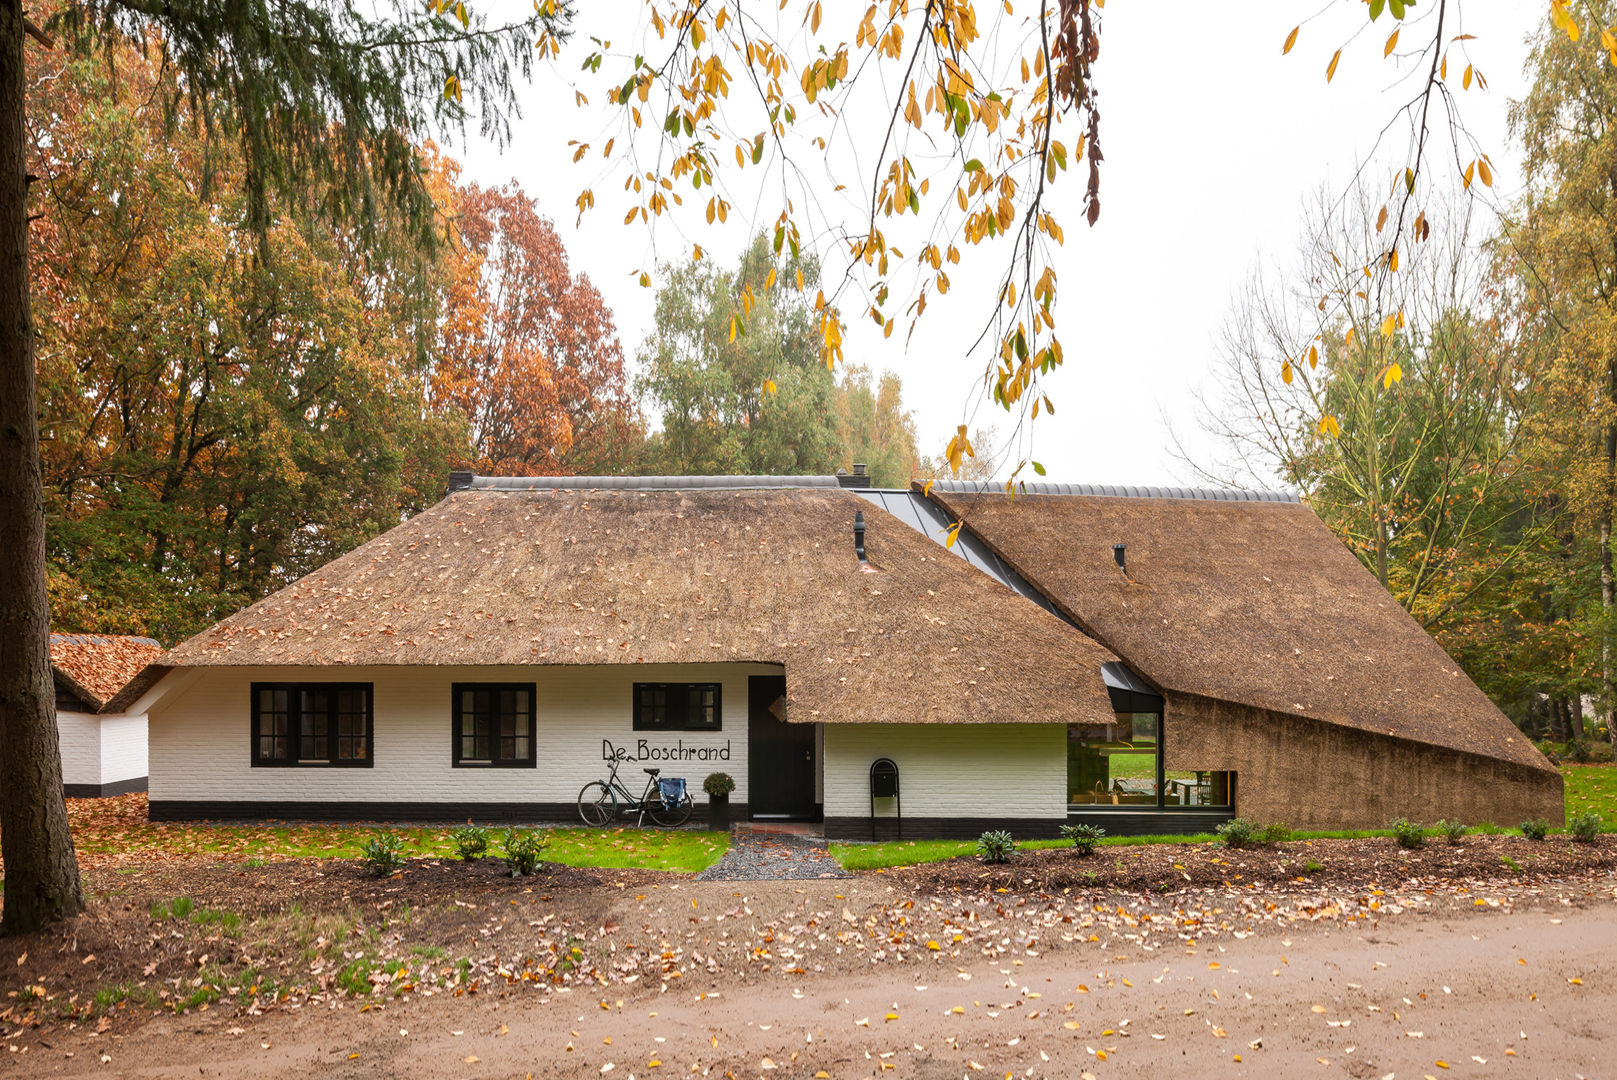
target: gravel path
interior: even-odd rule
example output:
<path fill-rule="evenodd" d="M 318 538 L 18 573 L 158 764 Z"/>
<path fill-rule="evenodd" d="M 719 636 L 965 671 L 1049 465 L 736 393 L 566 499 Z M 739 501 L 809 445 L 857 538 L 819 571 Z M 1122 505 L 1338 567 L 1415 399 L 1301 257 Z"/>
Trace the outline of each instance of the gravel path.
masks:
<path fill-rule="evenodd" d="M 733 837 L 731 847 L 719 862 L 696 875 L 696 880 L 800 880 L 852 877 L 850 873 L 842 869 L 830 855 L 825 843 L 791 835 L 753 836 L 742 834 Z"/>

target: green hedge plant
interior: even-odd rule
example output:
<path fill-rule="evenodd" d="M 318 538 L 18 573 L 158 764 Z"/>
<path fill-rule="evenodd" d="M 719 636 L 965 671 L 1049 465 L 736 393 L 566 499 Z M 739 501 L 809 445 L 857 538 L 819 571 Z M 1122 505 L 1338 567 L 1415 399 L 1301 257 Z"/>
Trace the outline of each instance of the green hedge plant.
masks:
<path fill-rule="evenodd" d="M 389 877 L 403 868 L 406 862 L 404 842 L 396 833 L 378 830 L 360 844 L 361 862 L 367 873 L 376 878 Z"/>
<path fill-rule="evenodd" d="M 468 862 L 480 859 L 486 855 L 489 845 L 489 834 L 486 829 L 469 824 L 455 829 L 450 834 L 461 859 Z"/>
<path fill-rule="evenodd" d="M 542 862 L 542 856 L 550 842 L 536 830 L 511 828 L 505 834 L 503 844 L 505 862 L 512 877 L 529 876 L 535 874 Z"/>
<path fill-rule="evenodd" d="M 1292 839 L 1293 832 L 1287 824 L 1277 822 L 1263 826 L 1259 832 L 1257 839 L 1258 843 L 1265 846 L 1286 842 Z"/>
<path fill-rule="evenodd" d="M 1015 841 L 1009 832 L 1001 830 L 991 830 L 981 834 L 978 844 L 979 855 L 984 863 L 995 864 L 1007 863 L 1016 852 Z"/>
<path fill-rule="evenodd" d="M 1539 841 L 1544 840 L 1548 832 L 1548 823 L 1535 819 L 1530 819 L 1521 823 L 1521 829 L 1523 836 L 1530 840 Z"/>
<path fill-rule="evenodd" d="M 1389 824 L 1389 829 L 1398 846 L 1407 850 L 1415 850 L 1425 846 L 1425 831 L 1421 825 L 1408 819 L 1400 817 Z"/>
<path fill-rule="evenodd" d="M 1572 817 L 1568 823 L 1568 833 L 1574 841 L 1584 843 L 1593 843 L 1603 828 L 1603 818 L 1597 811 L 1587 810 Z"/>
<path fill-rule="evenodd" d="M 1088 856 L 1092 854 L 1099 841 L 1105 837 L 1106 831 L 1101 827 L 1089 824 L 1080 824 L 1076 825 L 1061 825 L 1060 830 L 1061 837 L 1072 841 L 1074 853 L 1079 856 Z"/>
<path fill-rule="evenodd" d="M 1450 844 L 1458 843 L 1468 832 L 1468 828 L 1461 822 L 1456 820 L 1440 819 L 1435 826 Z"/>
<path fill-rule="evenodd" d="M 1260 842 L 1261 828 L 1255 821 L 1242 817 L 1237 817 L 1218 826 L 1216 831 L 1218 836 L 1225 846 L 1235 849 L 1244 849 Z"/>

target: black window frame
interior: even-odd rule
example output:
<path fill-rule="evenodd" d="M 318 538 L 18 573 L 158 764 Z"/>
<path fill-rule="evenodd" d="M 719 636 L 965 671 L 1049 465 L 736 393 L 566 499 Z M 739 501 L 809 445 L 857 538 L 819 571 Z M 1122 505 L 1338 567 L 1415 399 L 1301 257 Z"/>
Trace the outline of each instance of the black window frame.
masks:
<path fill-rule="evenodd" d="M 252 682 L 251 687 L 251 719 L 250 766 L 255 767 L 282 768 L 373 768 L 375 758 L 374 683 L 364 682 L 302 681 L 298 682 Z M 283 758 L 265 758 L 260 755 L 261 715 L 260 694 L 266 691 L 286 691 L 288 696 L 287 756 Z M 366 755 L 362 758 L 342 758 L 337 755 L 341 739 L 337 725 L 339 695 L 344 692 L 362 691 L 365 695 L 364 736 Z M 302 757 L 303 726 L 302 695 L 313 688 L 328 694 L 326 733 L 327 753 L 325 758 Z"/>
<path fill-rule="evenodd" d="M 659 732 L 718 732 L 723 730 L 722 695 L 722 682 L 635 682 L 633 686 L 632 708 L 633 730 Z M 644 718 L 642 706 L 642 691 L 660 689 L 668 692 L 683 691 L 679 722 L 673 719 L 673 694 L 669 693 L 666 707 L 670 716 L 669 722 L 658 724 Z M 713 707 L 714 722 L 710 725 L 691 723 L 690 696 L 694 691 L 709 691 L 714 694 Z"/>
<path fill-rule="evenodd" d="M 536 682 L 458 682 L 452 684 L 451 707 L 452 768 L 537 768 L 537 703 Z M 501 736 L 490 731 L 491 759 L 463 758 L 462 751 L 463 718 L 460 703 L 462 692 L 496 692 L 508 691 L 525 691 L 528 695 L 527 737 L 529 750 L 526 759 L 500 757 L 498 750 Z"/>

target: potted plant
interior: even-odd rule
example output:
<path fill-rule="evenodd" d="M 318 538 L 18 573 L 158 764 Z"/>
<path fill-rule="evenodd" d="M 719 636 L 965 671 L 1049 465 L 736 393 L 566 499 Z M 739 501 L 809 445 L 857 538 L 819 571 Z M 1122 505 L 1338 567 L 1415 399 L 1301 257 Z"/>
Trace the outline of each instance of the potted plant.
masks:
<path fill-rule="evenodd" d="M 703 789 L 708 798 L 709 829 L 717 831 L 728 831 L 730 826 L 729 795 L 735 790 L 735 781 L 727 773 L 717 772 L 711 774 L 704 780 Z"/>

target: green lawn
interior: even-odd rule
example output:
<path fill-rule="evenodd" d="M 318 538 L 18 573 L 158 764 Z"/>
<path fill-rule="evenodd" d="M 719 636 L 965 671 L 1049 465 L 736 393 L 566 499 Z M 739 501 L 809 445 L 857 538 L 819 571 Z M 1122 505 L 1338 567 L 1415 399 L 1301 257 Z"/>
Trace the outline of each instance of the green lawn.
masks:
<path fill-rule="evenodd" d="M 866 870 L 913 865 L 977 853 L 976 840 L 937 841 L 900 841 L 872 844 L 832 844 L 829 851 L 845 869 Z M 1567 818 L 1591 808 L 1602 815 L 1606 832 L 1617 832 L 1617 765 L 1563 765 Z M 1212 842 L 1218 838 L 1212 834 L 1109 837 L 1101 841 L 1102 846 L 1132 846 L 1163 843 L 1191 844 Z M 1325 830 L 1293 833 L 1293 839 L 1346 839 L 1390 836 L 1388 830 Z M 1064 840 L 1019 841 L 1018 848 L 1025 850 L 1067 846 Z M 1476 831 L 1492 833 L 1519 833 L 1514 821 L 1507 826 L 1484 825 Z"/>
<path fill-rule="evenodd" d="M 1606 821 L 1608 830 L 1617 830 L 1617 765 L 1585 765 L 1567 764 L 1562 767 L 1565 786 L 1565 804 L 1568 817 L 1592 809 L 1601 814 Z"/>
<path fill-rule="evenodd" d="M 155 823 L 144 820 L 144 812 L 110 812 L 104 804 L 122 800 L 75 800 L 70 813 L 77 847 L 82 853 L 142 852 L 176 855 L 217 855 L 266 860 L 282 858 L 358 858 L 360 844 L 376 830 L 372 825 L 230 825 Z M 729 847 L 727 834 L 703 831 L 620 828 L 598 830 L 579 827 L 554 827 L 541 830 L 550 843 L 543 856 L 544 860 L 575 866 L 646 869 L 697 872 L 717 861 Z M 389 829 L 403 839 L 409 857 L 458 857 L 447 826 L 412 826 Z M 488 855 L 499 857 L 504 828 L 492 827 Z"/>

